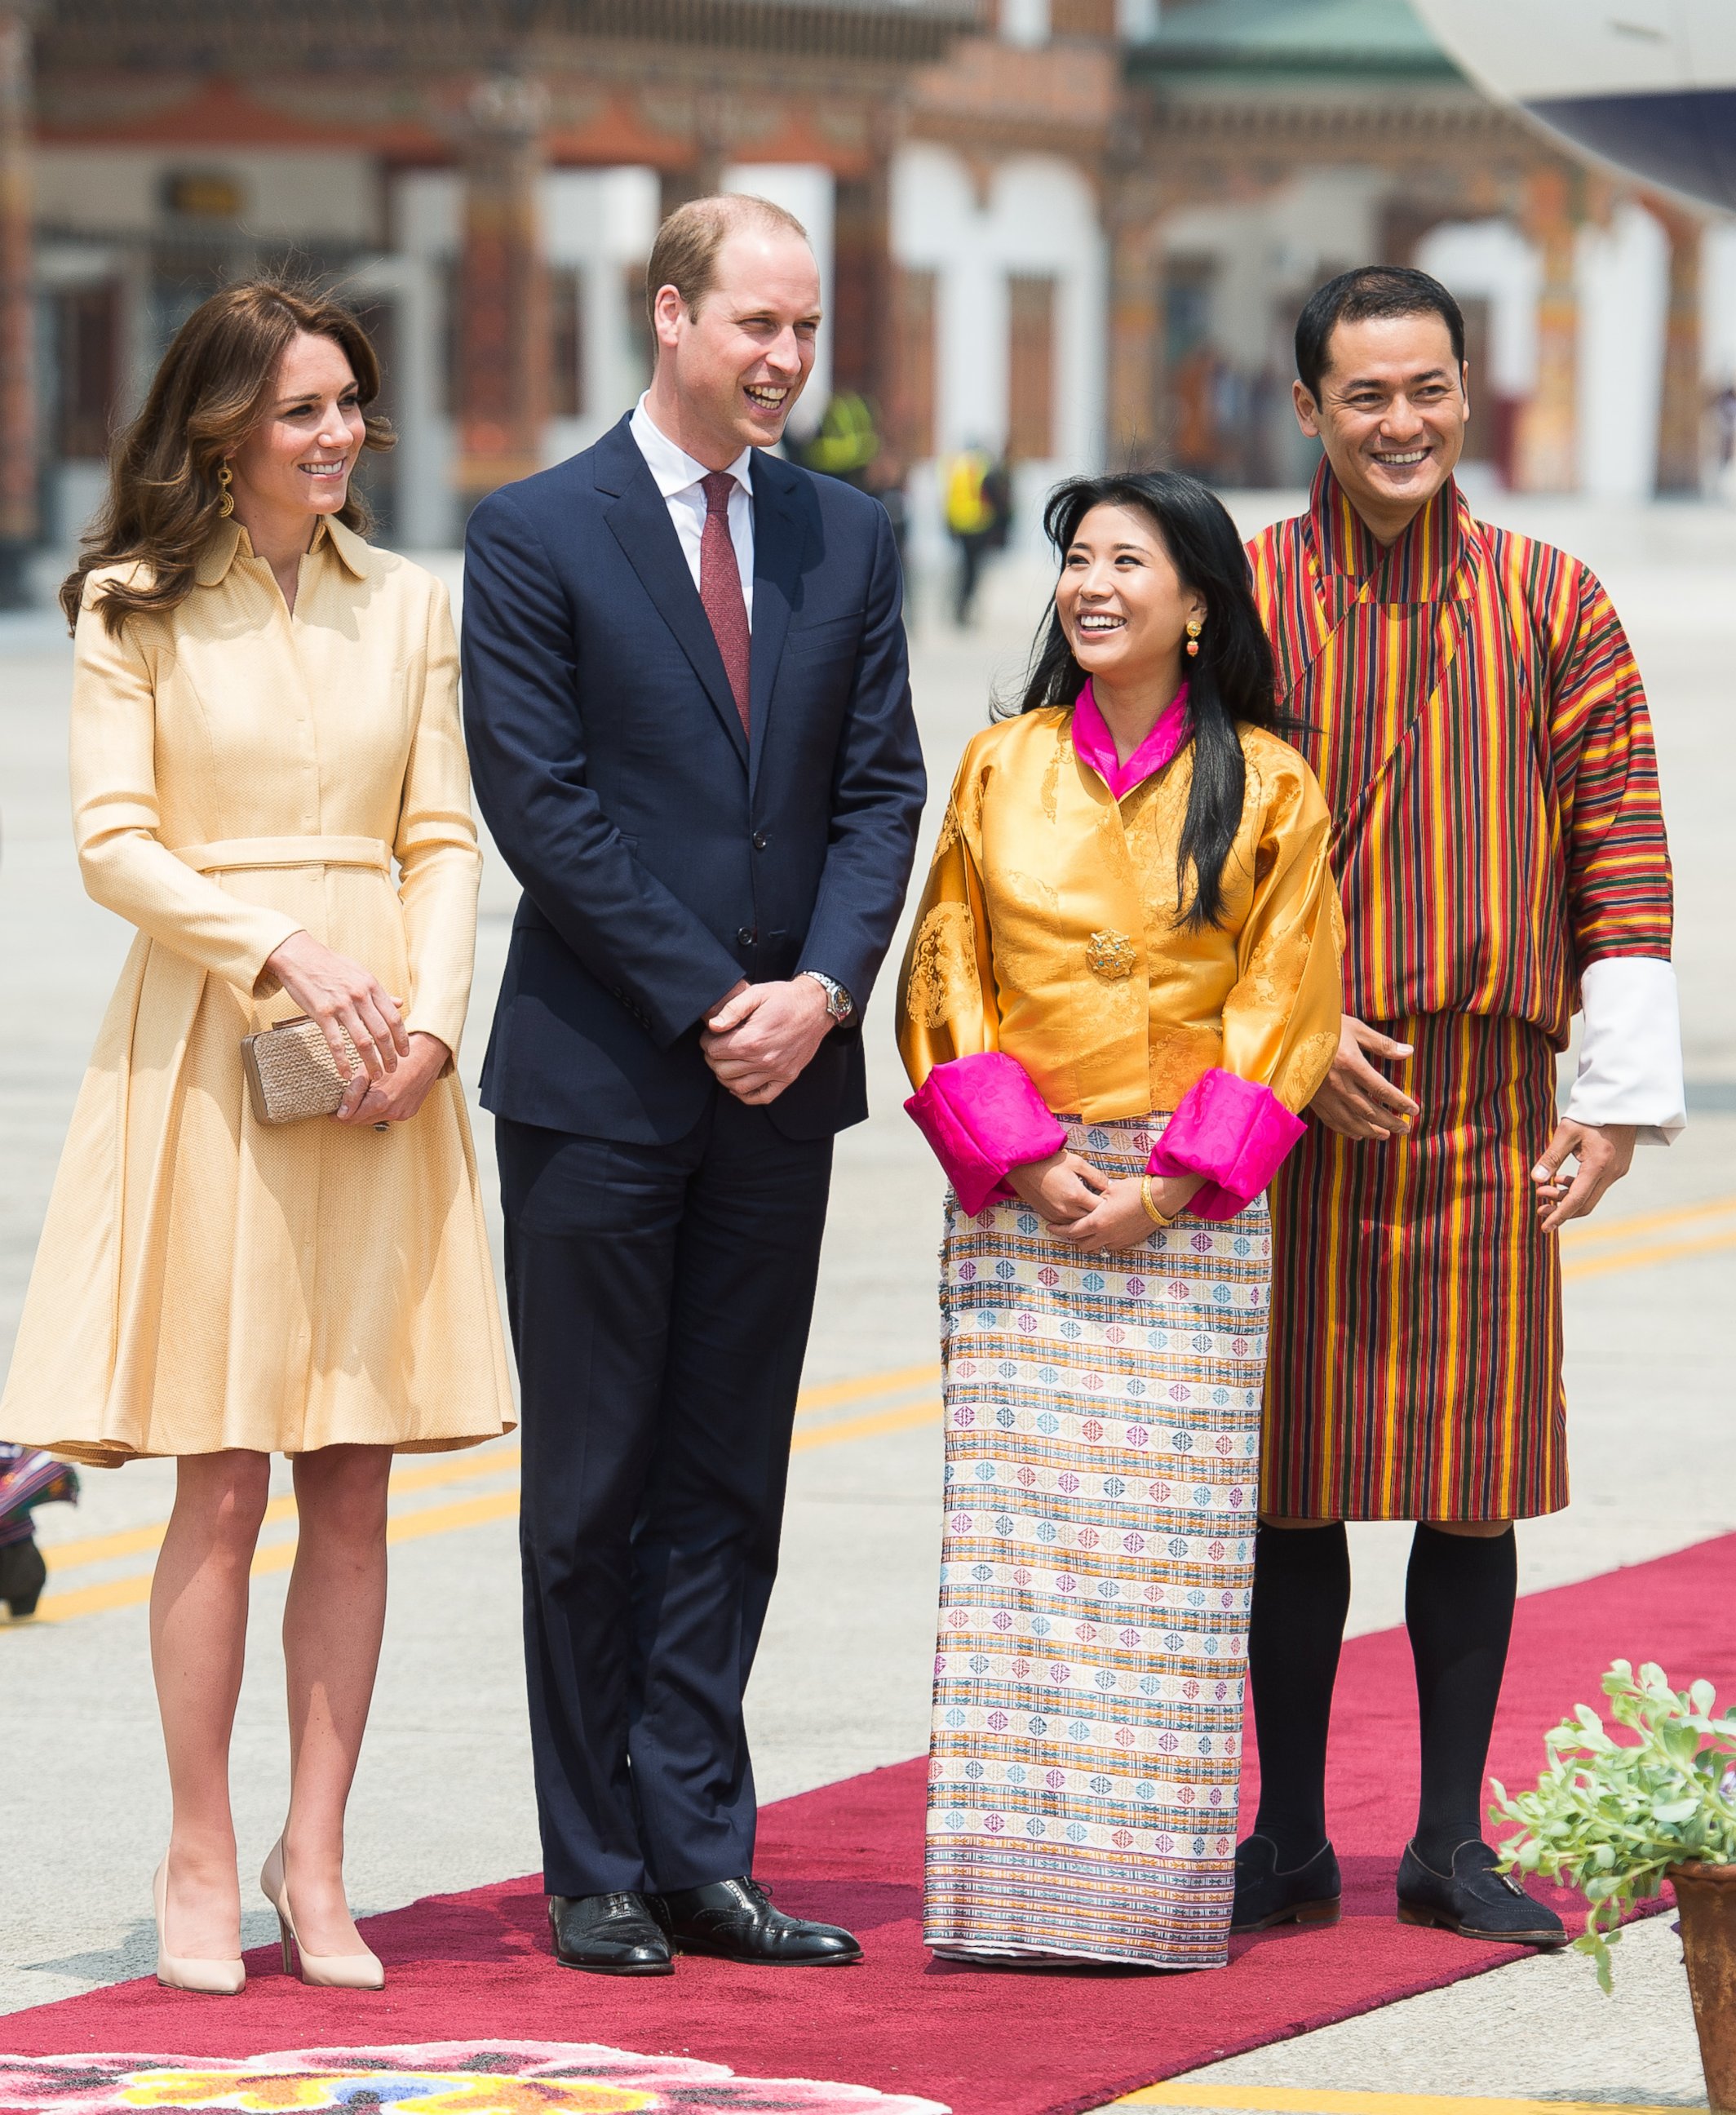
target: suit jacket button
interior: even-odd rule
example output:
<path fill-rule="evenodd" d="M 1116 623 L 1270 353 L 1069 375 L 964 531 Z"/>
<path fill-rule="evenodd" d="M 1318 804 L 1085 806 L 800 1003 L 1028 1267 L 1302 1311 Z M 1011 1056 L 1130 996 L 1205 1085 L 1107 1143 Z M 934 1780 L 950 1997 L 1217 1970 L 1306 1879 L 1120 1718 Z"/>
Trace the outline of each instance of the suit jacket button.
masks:
<path fill-rule="evenodd" d="M 754 929 L 744 927 L 738 929 L 736 938 L 738 944 L 743 947 L 747 947 L 754 944 L 757 939 L 757 934 Z"/>
<path fill-rule="evenodd" d="M 767 847 L 769 840 L 765 832 L 756 832 L 751 840 L 753 846 L 757 851 L 764 851 Z"/>

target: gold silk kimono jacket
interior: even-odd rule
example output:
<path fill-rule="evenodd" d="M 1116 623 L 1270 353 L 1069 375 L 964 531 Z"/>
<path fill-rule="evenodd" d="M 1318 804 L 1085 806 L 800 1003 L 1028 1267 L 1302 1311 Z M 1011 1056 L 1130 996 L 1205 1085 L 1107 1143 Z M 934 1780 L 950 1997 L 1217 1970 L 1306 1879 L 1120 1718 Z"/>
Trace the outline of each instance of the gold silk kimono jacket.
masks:
<path fill-rule="evenodd" d="M 76 841 L 88 893 L 138 929 L 75 1107 L 0 1406 L 0 1435 L 96 1465 L 228 1448 L 300 1452 L 341 1442 L 437 1450 L 492 1437 L 515 1421 L 496 1291 L 462 1089 L 450 1065 L 414 1117 L 382 1131 L 318 1119 L 272 1128 L 255 1122 L 245 1089 L 240 1039 L 298 1011 L 263 965 L 298 929 L 360 961 L 405 1002 L 405 1023 L 457 1049 L 469 998 L 480 863 L 456 702 L 457 658 L 444 588 L 428 573 L 328 521 L 303 562 L 295 612 L 235 523 L 213 541 L 187 598 L 170 612 L 133 616 L 112 636 L 93 606 L 106 575 L 93 575 L 76 632 L 71 764 Z"/>
<path fill-rule="evenodd" d="M 1304 760 L 1276 735 L 1245 725 L 1240 731 L 1247 769 L 1243 819 L 1225 868 L 1223 922 L 1196 929 L 1182 923 L 1176 855 L 1192 778 L 1192 743 L 1119 799 L 1074 748 L 1072 709 L 1046 708 L 998 723 L 973 737 L 961 761 L 903 966 L 898 1043 L 913 1084 L 920 1088 L 935 1067 L 975 1053 L 998 1050 L 1021 1064 L 1049 1110 L 1097 1122 L 1172 1111 L 1213 1067 L 1266 1089 L 1293 1113 L 1310 1101 L 1331 1062 L 1340 1030 L 1341 921 L 1327 854 L 1330 820 L 1320 789 Z"/>

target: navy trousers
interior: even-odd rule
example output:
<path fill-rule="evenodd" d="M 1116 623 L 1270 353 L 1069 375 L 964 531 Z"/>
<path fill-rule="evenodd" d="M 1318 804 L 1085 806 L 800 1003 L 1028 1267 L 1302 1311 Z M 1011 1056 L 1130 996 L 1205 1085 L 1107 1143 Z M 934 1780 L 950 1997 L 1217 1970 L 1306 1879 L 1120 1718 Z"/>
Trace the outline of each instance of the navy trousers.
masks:
<path fill-rule="evenodd" d="M 508 1302 L 522 1388 L 521 1544 L 529 1712 L 547 1891 L 562 1895 L 681 1889 L 752 1872 L 757 1805 L 741 1706 L 776 1570 L 793 1415 L 807 1342 L 831 1173 L 832 1140 L 793 1140 L 719 1087 L 695 1129 L 674 1145 L 630 1145 L 497 1120 L 496 1135 L 506 1223 Z"/>

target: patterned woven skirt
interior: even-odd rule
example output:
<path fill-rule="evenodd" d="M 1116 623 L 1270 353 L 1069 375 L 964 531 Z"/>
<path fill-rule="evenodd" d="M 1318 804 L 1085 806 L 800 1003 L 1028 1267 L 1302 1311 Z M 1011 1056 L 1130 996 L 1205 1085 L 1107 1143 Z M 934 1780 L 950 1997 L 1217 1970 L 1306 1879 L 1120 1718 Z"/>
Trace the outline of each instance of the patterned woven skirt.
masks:
<path fill-rule="evenodd" d="M 1530 1171 L 1555 1123 L 1556 1053 L 1539 1030 L 1509 1019 L 1435 1014 L 1382 1025 L 1416 1054 L 1391 1073 L 1422 1107 L 1413 1137 L 1386 1141 L 1349 1141 L 1312 1124 L 1274 1183 L 1272 1352 L 1267 1386 L 1262 1506 L 1272 1513 L 1306 1517 L 1475 1521 L 1548 1514 L 1568 1503 L 1558 1241 L 1537 1229 Z"/>
<path fill-rule="evenodd" d="M 1185 1218 L 1132 1251 L 1081 1257 L 1019 1203 L 965 1217 L 951 1200 L 941 1263 L 947 1489 L 926 1852 L 925 1943 L 946 1955 L 1199 1968 L 1225 1963 L 1230 1902 L 1271 1255 L 1264 1200 L 1221 1226 Z M 1115 1177 L 1141 1172 L 1163 1117 L 1087 1126 L 1066 1119 L 1070 1145 Z"/>

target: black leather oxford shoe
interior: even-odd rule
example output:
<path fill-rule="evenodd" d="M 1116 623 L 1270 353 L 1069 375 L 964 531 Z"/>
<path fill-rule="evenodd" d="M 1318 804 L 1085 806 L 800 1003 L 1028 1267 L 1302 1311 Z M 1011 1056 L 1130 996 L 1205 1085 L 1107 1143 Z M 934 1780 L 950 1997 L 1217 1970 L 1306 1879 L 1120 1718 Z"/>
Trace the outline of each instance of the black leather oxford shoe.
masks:
<path fill-rule="evenodd" d="M 674 1972 L 669 1940 L 643 1894 L 621 1891 L 572 1897 L 549 1896 L 547 1906 L 556 1957 L 562 1966 L 596 1973 L 623 1975 L 663 1975 Z"/>
<path fill-rule="evenodd" d="M 761 1965 L 845 1965 L 861 1959 L 861 1948 L 854 1936 L 843 1929 L 791 1917 L 773 1907 L 766 1890 L 748 1875 L 650 1898 L 676 1951 L 710 1955 L 739 1962 Z"/>
<path fill-rule="evenodd" d="M 1256 1833 L 1236 1847 L 1231 1934 L 1257 1932 L 1285 1923 L 1333 1925 L 1340 1921 L 1341 1882 L 1338 1862 L 1330 1842 L 1299 1866 L 1280 1870 L 1279 1846 L 1270 1837 Z"/>
<path fill-rule="evenodd" d="M 1488 1845 L 1472 1839 L 1459 1845 L 1452 1855 L 1450 1872 L 1442 1874 L 1419 1859 L 1413 1845 L 1407 1846 L 1397 1877 L 1398 1920 L 1407 1924 L 1439 1926 L 1468 1938 L 1552 1949 L 1569 1943 L 1569 1934 L 1555 1912 L 1532 1900 L 1513 1876 L 1496 1871 L 1497 1855 Z"/>

